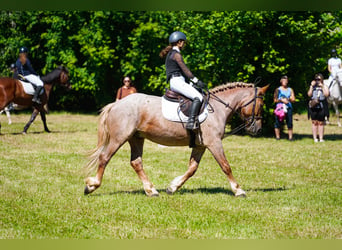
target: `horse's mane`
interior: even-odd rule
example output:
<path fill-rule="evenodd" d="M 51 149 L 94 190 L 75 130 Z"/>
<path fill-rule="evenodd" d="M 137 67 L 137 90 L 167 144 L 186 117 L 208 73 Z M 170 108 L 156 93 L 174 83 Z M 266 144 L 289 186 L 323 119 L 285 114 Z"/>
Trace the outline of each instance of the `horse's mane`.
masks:
<path fill-rule="evenodd" d="M 213 94 L 224 91 L 229 89 L 242 88 L 253 88 L 256 86 L 252 83 L 236 82 L 230 82 L 232 83 L 228 83 L 220 85 L 210 90 L 211 93 Z"/>
<path fill-rule="evenodd" d="M 49 73 L 43 76 L 41 76 L 41 80 L 45 83 L 50 83 L 56 80 L 60 75 L 61 71 L 66 71 L 67 74 L 68 72 L 68 70 L 63 66 L 58 66 L 58 67 Z"/>

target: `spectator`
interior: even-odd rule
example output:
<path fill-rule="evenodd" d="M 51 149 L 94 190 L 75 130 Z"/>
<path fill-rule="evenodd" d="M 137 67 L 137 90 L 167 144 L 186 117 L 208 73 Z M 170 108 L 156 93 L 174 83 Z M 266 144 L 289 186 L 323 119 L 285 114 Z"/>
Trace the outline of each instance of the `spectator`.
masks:
<path fill-rule="evenodd" d="M 288 130 L 288 140 L 292 141 L 293 139 L 293 108 L 292 103 L 295 102 L 295 96 L 294 92 L 292 88 L 288 87 L 288 78 L 286 75 L 281 77 L 280 82 L 281 86 L 277 88 L 274 92 L 274 102 L 277 106 L 282 105 L 282 107 L 285 113 L 285 118 Z M 277 140 L 281 139 L 280 138 L 280 135 L 282 123 L 283 122 L 276 114 L 275 119 L 275 135 Z"/>
<path fill-rule="evenodd" d="M 308 114 L 312 121 L 312 130 L 314 142 L 324 142 L 324 123 L 326 114 L 325 112 L 326 108 L 325 105 L 327 105 L 326 99 L 329 95 L 329 91 L 328 87 L 323 84 L 323 74 L 319 73 L 315 75 L 315 79 L 311 83 L 310 87 L 308 91 L 308 95 L 310 98 Z M 318 133 L 319 141 L 317 135 Z"/>
<path fill-rule="evenodd" d="M 135 87 L 133 86 L 131 86 L 131 78 L 129 76 L 125 76 L 123 79 L 123 83 L 124 85 L 120 88 L 118 89 L 116 97 L 116 101 L 117 101 L 133 93 L 137 93 L 137 91 Z"/>

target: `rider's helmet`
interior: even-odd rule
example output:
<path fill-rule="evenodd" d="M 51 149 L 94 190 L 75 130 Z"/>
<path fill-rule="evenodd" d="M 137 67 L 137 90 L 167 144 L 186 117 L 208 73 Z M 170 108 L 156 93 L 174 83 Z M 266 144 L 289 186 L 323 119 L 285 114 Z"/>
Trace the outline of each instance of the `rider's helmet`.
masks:
<path fill-rule="evenodd" d="M 332 49 L 331 52 L 332 57 L 333 56 L 337 56 L 337 52 L 336 49 Z"/>
<path fill-rule="evenodd" d="M 186 41 L 186 36 L 183 32 L 177 31 L 173 32 L 169 37 L 169 42 L 170 44 L 178 42 L 179 40 L 183 40 Z"/>
<path fill-rule="evenodd" d="M 21 47 L 19 50 L 19 54 L 24 53 L 28 53 L 28 49 L 25 47 Z"/>

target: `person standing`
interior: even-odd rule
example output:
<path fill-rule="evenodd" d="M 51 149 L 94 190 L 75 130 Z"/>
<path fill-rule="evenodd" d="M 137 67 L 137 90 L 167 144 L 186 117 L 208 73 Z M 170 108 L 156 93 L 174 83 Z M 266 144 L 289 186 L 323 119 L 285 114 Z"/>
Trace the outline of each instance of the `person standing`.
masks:
<path fill-rule="evenodd" d="M 167 82 L 170 82 L 170 89 L 187 97 L 193 100 L 190 110 L 189 118 L 186 125 L 186 130 L 193 130 L 198 128 L 197 118 L 203 99 L 202 94 L 192 85 L 196 85 L 200 88 L 205 88 L 206 84 L 196 78 L 193 74 L 188 68 L 185 64 L 182 56 L 180 52 L 185 47 L 185 43 L 187 39 L 185 33 L 178 31 L 174 31 L 169 37 L 169 45 L 160 52 L 159 56 L 162 58 L 166 57 L 165 61 Z"/>
<path fill-rule="evenodd" d="M 288 140 L 292 141 L 293 139 L 293 108 L 292 103 L 296 102 L 295 101 L 295 96 L 294 92 L 292 88 L 288 87 L 288 77 L 285 75 L 281 77 L 280 82 L 281 86 L 276 89 L 274 93 L 274 103 L 277 105 L 281 104 L 283 107 L 285 114 L 285 118 L 288 130 Z M 280 138 L 280 131 L 282 123 L 279 119 L 278 116 L 275 116 L 275 135 L 277 140 L 281 139 Z"/>
<path fill-rule="evenodd" d="M 41 102 L 39 98 L 39 96 L 41 92 L 44 88 L 44 84 L 36 72 L 33 68 L 30 61 L 28 57 L 28 49 L 25 47 L 21 47 L 19 50 L 19 56 L 17 60 L 15 65 L 17 69 L 17 73 L 25 78 L 34 85 L 35 85 L 35 92 L 32 101 L 37 104 L 41 104 Z"/>
<path fill-rule="evenodd" d="M 326 114 L 325 112 L 326 108 L 325 106 L 327 102 L 325 101 L 329 94 L 329 90 L 327 86 L 323 82 L 323 74 L 319 73 L 315 75 L 315 79 L 311 82 L 310 87 L 307 94 L 310 98 L 309 107 L 309 117 L 312 121 L 312 130 L 314 142 L 324 142 L 324 123 Z M 318 136 L 320 138 L 317 138 L 317 134 Z"/>
<path fill-rule="evenodd" d="M 338 58 L 336 49 L 332 49 L 331 52 L 331 57 L 328 61 L 328 70 L 330 73 L 328 80 L 329 84 L 330 85 L 333 80 L 334 80 L 336 76 L 336 72 L 342 68 L 342 63 L 340 58 Z"/>
<path fill-rule="evenodd" d="M 123 86 L 118 89 L 116 97 L 116 101 L 117 101 L 133 93 L 137 93 L 137 91 L 135 87 L 131 85 L 131 78 L 129 76 L 125 76 L 123 79 Z"/>

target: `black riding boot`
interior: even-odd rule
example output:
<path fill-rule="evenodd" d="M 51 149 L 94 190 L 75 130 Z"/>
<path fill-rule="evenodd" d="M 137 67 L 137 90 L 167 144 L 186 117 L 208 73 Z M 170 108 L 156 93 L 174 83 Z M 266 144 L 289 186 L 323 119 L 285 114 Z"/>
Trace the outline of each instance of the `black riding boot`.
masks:
<path fill-rule="evenodd" d="M 43 86 L 37 86 L 37 87 L 36 89 L 32 100 L 34 103 L 41 104 L 41 102 L 39 98 L 39 95 L 41 91 L 43 88 Z"/>
<path fill-rule="evenodd" d="M 193 101 L 193 102 L 190 109 L 189 119 L 186 125 L 186 129 L 191 130 L 197 129 L 198 127 L 197 116 L 199 112 L 201 106 L 201 102 L 199 98 L 195 98 Z"/>

